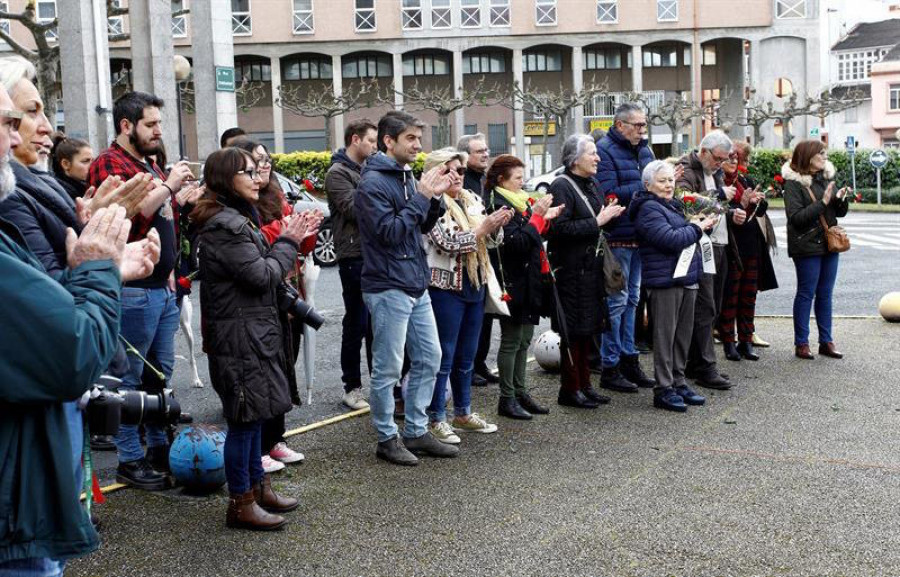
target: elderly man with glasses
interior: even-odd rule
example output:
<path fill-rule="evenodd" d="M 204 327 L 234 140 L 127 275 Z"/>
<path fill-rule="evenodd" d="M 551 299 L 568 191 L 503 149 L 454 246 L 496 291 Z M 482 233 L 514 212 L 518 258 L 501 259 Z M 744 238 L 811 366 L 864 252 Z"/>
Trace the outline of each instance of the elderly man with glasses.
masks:
<path fill-rule="evenodd" d="M 727 251 L 729 247 L 729 235 L 726 218 L 721 218 L 708 234 L 713 246 L 715 274 L 702 274 L 695 309 L 695 320 L 693 336 L 685 376 L 696 379 L 697 386 L 721 390 L 729 389 L 732 384 L 726 377 L 718 372 L 712 330 L 721 309 L 727 272 Z M 735 197 L 735 187 L 725 185 L 722 164 L 732 157 L 733 142 L 722 130 L 714 130 L 703 137 L 698 151 L 691 152 L 678 162 L 683 168 L 683 173 L 676 183 L 676 188 L 702 194 L 715 199 L 726 205 Z M 727 211 L 735 224 L 741 225 L 746 219 L 746 212 L 739 208 Z"/>

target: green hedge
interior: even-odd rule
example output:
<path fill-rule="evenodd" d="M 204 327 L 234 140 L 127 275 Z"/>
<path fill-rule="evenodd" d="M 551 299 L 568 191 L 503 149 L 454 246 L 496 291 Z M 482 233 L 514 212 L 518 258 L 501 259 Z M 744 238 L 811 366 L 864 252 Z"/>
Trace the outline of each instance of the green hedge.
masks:
<path fill-rule="evenodd" d="M 900 187 L 896 187 L 887 189 L 882 186 L 882 204 L 891 205 L 900 205 Z M 862 197 L 862 202 L 874 204 L 877 203 L 877 189 L 873 188 L 859 188 L 858 190 Z"/>
<path fill-rule="evenodd" d="M 311 152 L 300 151 L 287 154 L 272 154 L 274 170 L 300 184 L 304 180 L 309 180 L 315 187 L 317 192 L 327 194 L 325 187 L 325 176 L 331 164 L 331 152 Z M 420 178 L 426 154 L 420 152 L 412 167 L 415 177 Z"/>
<path fill-rule="evenodd" d="M 757 149 L 752 153 L 749 169 L 752 178 L 767 187 L 774 184 L 774 176 L 780 173 L 782 165 L 790 159 L 790 150 Z M 874 192 L 876 188 L 876 172 L 868 160 L 872 150 L 859 149 L 856 156 L 856 173 L 857 189 L 866 194 L 865 190 L 870 189 Z M 834 149 L 828 151 L 828 158 L 834 164 L 836 171 L 836 182 L 839 187 L 852 186 L 852 174 L 850 160 L 846 150 L 840 149 Z M 896 150 L 888 150 L 889 163 L 882 169 L 882 179 L 883 201 L 884 202 L 884 190 L 897 188 L 900 184 L 900 153 Z"/>

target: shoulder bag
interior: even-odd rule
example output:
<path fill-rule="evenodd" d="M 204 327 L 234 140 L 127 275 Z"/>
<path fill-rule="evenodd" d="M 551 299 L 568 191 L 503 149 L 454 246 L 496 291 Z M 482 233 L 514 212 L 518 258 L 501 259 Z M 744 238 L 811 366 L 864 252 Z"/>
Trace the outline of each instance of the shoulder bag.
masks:
<path fill-rule="evenodd" d="M 829 252 L 838 253 L 845 252 L 849 250 L 851 246 L 849 237 L 844 228 L 838 225 L 829 227 L 823 214 L 818 216 L 825 233 L 827 248 Z M 811 188 L 806 188 L 814 204 L 817 200 Z"/>

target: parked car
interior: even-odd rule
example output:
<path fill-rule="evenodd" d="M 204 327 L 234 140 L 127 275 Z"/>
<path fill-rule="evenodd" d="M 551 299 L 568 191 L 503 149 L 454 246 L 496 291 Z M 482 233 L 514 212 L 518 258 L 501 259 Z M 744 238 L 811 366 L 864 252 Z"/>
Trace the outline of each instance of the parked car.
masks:
<path fill-rule="evenodd" d="M 306 190 L 283 175 L 274 172 L 289 202 L 297 212 L 310 209 L 319 209 L 325 217 L 319 231 L 313 255 L 314 261 L 319 265 L 325 267 L 334 266 L 337 261 L 332 230 L 332 226 L 329 206 L 326 202 L 315 197 Z"/>
<path fill-rule="evenodd" d="M 523 187 L 524 191 L 532 192 L 536 191 L 542 193 L 546 193 L 554 179 L 564 171 L 564 167 L 560 166 L 547 173 L 533 177 L 526 182 Z"/>

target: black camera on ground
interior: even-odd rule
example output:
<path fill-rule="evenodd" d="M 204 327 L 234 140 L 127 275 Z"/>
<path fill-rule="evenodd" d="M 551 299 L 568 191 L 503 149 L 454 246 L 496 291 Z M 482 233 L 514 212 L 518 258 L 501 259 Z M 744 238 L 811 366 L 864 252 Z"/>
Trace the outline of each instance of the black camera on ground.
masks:
<path fill-rule="evenodd" d="M 166 388 L 153 392 L 125 390 L 119 391 L 121 380 L 109 375 L 102 375 L 94 386 L 83 395 L 82 404 L 86 406 L 86 413 L 91 433 L 97 435 L 116 435 L 121 424 L 136 425 L 143 423 L 152 423 L 164 426 L 177 424 L 181 413 L 180 405 L 174 396 L 172 389 Z"/>
<path fill-rule="evenodd" d="M 278 299 L 279 309 L 291 315 L 302 323 L 317 331 L 323 324 L 325 320 L 323 316 L 317 312 L 314 308 L 303 300 L 296 289 L 287 282 L 281 284 L 283 290 L 279 291 Z"/>

